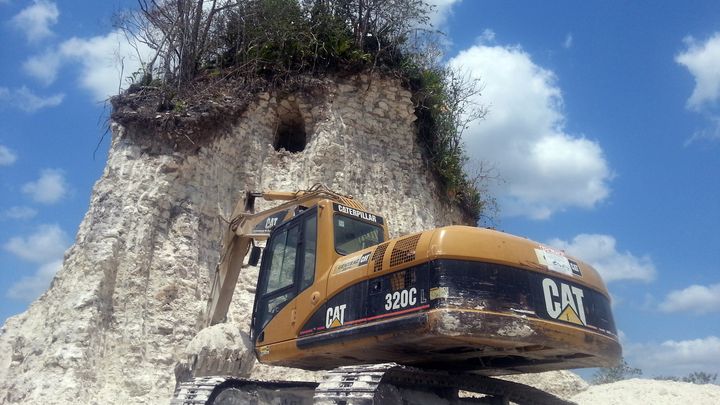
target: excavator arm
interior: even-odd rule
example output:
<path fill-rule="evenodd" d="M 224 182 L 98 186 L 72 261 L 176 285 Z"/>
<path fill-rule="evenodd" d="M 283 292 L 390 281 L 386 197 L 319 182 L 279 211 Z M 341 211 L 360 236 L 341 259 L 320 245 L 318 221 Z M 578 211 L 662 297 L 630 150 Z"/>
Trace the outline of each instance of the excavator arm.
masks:
<path fill-rule="evenodd" d="M 265 241 L 274 227 L 293 218 L 297 214 L 308 208 L 316 205 L 321 199 L 328 199 L 356 209 L 364 210 L 363 206 L 351 197 L 335 193 L 320 184 L 316 184 L 309 189 L 292 192 L 271 191 L 257 192 L 246 192 L 244 197 L 236 206 L 229 226 L 224 236 L 221 259 L 215 270 L 206 311 L 206 326 L 210 326 L 224 321 L 230 304 L 245 257 L 254 245 L 254 241 Z M 278 206 L 255 213 L 255 201 L 258 197 L 268 201 L 286 201 Z"/>

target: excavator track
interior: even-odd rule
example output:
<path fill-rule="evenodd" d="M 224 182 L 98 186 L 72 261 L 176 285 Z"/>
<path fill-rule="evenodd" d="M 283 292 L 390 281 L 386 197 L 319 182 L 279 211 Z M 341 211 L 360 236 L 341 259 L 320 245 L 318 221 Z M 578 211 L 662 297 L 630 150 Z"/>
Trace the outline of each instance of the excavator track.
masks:
<path fill-rule="evenodd" d="M 245 379 L 240 379 L 230 376 L 210 376 L 206 377 L 197 377 L 177 385 L 170 405 L 260 405 L 272 404 L 293 405 L 309 405 L 313 403 L 313 393 L 318 384 L 313 382 L 279 381 L 264 381 Z"/>
<path fill-rule="evenodd" d="M 385 405 L 402 404 L 413 405 L 446 404 L 460 405 L 467 404 L 504 404 L 515 403 L 521 405 L 569 405 L 573 403 L 530 386 L 494 378 L 470 374 L 455 374 L 443 371 L 427 370 L 387 363 L 376 365 L 339 367 L 326 373 L 323 383 L 283 381 L 264 381 L 241 379 L 230 377 L 201 377 L 179 384 L 170 405 L 237 405 L 241 404 L 262 405 L 276 404 L 289 405 Z M 481 398 L 458 398 L 459 389 L 485 395 Z"/>
<path fill-rule="evenodd" d="M 572 405 L 573 403 L 538 389 L 526 385 L 489 377 L 471 374 L 455 374 L 447 372 L 421 369 L 389 363 L 369 366 L 345 366 L 329 371 L 325 379 L 315 391 L 315 404 L 328 405 L 332 404 L 365 405 L 388 404 L 412 404 L 439 403 L 438 400 L 444 400 L 449 404 L 507 404 L 511 402 L 521 405 Z M 468 391 L 485 395 L 483 398 L 462 399 L 457 397 L 457 390 Z M 438 397 L 432 399 L 419 395 L 410 395 L 408 399 L 408 392 L 427 392 Z"/>

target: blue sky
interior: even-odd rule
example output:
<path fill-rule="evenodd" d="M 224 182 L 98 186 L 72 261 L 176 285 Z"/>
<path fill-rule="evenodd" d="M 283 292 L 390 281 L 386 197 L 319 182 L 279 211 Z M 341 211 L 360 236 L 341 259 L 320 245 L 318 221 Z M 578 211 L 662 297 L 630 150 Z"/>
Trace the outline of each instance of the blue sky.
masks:
<path fill-rule="evenodd" d="M 614 311 L 628 361 L 649 375 L 683 375 L 696 370 L 720 372 L 720 105 L 720 3 L 713 1 L 672 2 L 628 1 L 480 1 L 434 0 L 439 7 L 433 21 L 447 33 L 447 62 L 483 82 L 484 90 L 479 102 L 489 107 L 489 116 L 466 130 L 465 141 L 471 160 L 492 168 L 500 180 L 489 185 L 500 202 L 499 229 L 560 247 L 592 263 L 603 275 L 614 298 Z M 123 7 L 134 7 L 135 1 L 34 1 L 0 0 L 0 301 L 0 320 L 22 311 L 47 288 L 88 207 L 92 186 L 102 173 L 109 144 L 105 130 L 108 107 L 102 100 L 116 92 L 121 79 L 137 68 L 137 56 L 112 26 L 112 13 Z"/>

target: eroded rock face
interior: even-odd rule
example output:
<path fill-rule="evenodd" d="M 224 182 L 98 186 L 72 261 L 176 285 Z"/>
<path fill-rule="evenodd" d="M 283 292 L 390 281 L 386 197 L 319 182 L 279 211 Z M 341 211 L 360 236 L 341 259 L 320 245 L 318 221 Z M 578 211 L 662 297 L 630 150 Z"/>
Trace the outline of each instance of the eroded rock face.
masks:
<path fill-rule="evenodd" d="M 281 97 L 261 93 L 242 116 L 192 153 L 179 153 L 146 140 L 149 136 L 113 123 L 113 139 L 105 171 L 94 187 L 89 208 L 72 246 L 50 289 L 20 315 L 8 319 L 0 334 L 0 403 L 160 403 L 168 400 L 175 384 L 174 366 L 200 327 L 208 291 L 208 279 L 218 261 L 222 234 L 235 203 L 244 189 L 297 190 L 321 183 L 336 191 L 355 196 L 371 210 L 384 214 L 394 235 L 466 221 L 458 209 L 439 202 L 436 183 L 424 165 L 415 139 L 413 106 L 409 94 L 394 81 L 362 76 L 327 83 L 322 95 L 298 94 Z M 242 331 L 247 331 L 256 274 L 252 268 L 242 276 L 229 318 Z"/>

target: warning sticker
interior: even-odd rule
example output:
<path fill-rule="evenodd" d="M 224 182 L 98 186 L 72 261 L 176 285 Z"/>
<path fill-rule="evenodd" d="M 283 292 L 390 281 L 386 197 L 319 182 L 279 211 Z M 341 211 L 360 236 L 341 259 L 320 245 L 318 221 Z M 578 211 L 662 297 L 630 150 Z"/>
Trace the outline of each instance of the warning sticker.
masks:
<path fill-rule="evenodd" d="M 535 251 L 539 264 L 546 266 L 549 270 L 569 275 L 574 274 L 573 269 L 569 260 L 563 253 L 563 252 L 545 247 L 540 248 L 536 248 Z"/>

